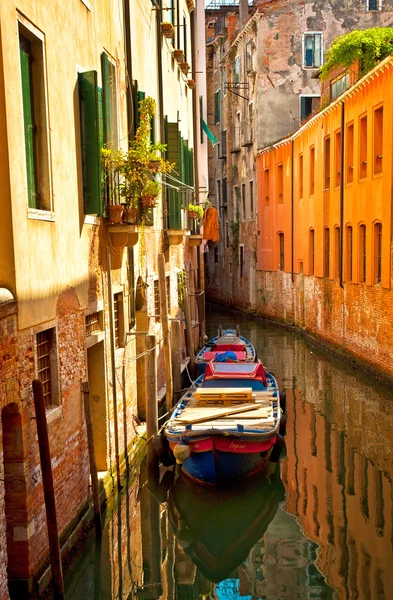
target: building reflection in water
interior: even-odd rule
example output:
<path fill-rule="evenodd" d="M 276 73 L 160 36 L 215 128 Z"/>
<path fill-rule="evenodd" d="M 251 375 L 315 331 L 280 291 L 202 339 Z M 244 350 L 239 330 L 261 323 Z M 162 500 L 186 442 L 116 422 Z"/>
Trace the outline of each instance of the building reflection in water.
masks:
<path fill-rule="evenodd" d="M 171 474 L 159 483 L 157 474 L 149 475 L 143 466 L 138 480 L 130 484 L 113 506 L 101 544 L 91 544 L 68 572 L 67 600 L 127 598 L 132 599 L 202 600 L 245 599 L 287 600 L 356 598 L 364 600 L 393 598 L 393 513 L 392 490 L 393 399 L 391 391 L 354 370 L 349 370 L 309 347 L 304 340 L 283 330 L 267 328 L 256 322 L 221 316 L 219 323 L 228 328 L 240 321 L 241 333 L 252 340 L 262 361 L 276 376 L 287 393 L 288 421 L 285 458 L 280 462 L 281 480 L 275 473 L 269 481 L 255 481 L 240 487 L 231 500 L 224 493 L 214 498 L 211 490 L 194 489 L 181 479 L 173 483 Z"/>

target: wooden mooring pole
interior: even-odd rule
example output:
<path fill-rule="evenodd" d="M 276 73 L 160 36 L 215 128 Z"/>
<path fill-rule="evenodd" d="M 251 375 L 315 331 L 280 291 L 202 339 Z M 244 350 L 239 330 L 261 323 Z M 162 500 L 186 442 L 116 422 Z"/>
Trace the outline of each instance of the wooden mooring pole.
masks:
<path fill-rule="evenodd" d="M 146 335 L 146 400 L 146 431 L 148 443 L 147 444 L 147 460 L 148 466 L 153 466 L 158 464 L 157 458 L 154 452 L 153 444 L 151 442 L 151 438 L 158 432 L 158 412 L 157 389 L 157 371 L 156 348 L 156 335 Z"/>
<path fill-rule="evenodd" d="M 163 342 L 166 384 L 166 410 L 169 411 L 173 405 L 173 391 L 172 368 L 171 345 L 168 311 L 168 305 L 166 285 L 165 260 L 164 254 L 158 254 L 158 276 L 160 303 L 160 309 Z"/>
<path fill-rule="evenodd" d="M 33 392 L 37 429 L 44 495 L 48 533 L 54 600 L 65 600 L 60 547 L 57 519 L 56 508 L 49 442 L 47 426 L 45 402 L 43 392 L 42 380 L 36 379 L 33 382 Z"/>
<path fill-rule="evenodd" d="M 190 360 L 189 364 L 191 377 L 194 377 L 195 355 L 195 351 L 193 339 L 192 327 L 190 306 L 189 287 L 188 282 L 186 282 L 184 293 L 183 308 L 185 317 L 186 327 L 186 347 L 188 355 Z"/>
<path fill-rule="evenodd" d="M 91 412 L 89 382 L 82 382 L 82 388 L 86 425 L 89 456 L 90 470 L 92 490 L 96 534 L 99 538 L 102 534 L 102 529 L 101 512 L 99 496 L 98 478 L 95 458 L 94 445 L 94 439 L 92 417 Z"/>
<path fill-rule="evenodd" d="M 182 347 L 182 339 L 181 324 L 178 319 L 173 319 L 171 325 L 171 344 L 173 388 L 173 404 L 176 404 L 180 397 L 180 393 L 182 385 L 181 381 Z"/>

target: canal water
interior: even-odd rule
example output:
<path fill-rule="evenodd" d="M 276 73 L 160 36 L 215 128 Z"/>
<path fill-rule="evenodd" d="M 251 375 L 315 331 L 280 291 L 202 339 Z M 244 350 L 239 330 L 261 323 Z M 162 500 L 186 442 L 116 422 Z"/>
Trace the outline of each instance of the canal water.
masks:
<path fill-rule="evenodd" d="M 273 600 L 338 599 L 383 600 L 393 598 L 393 493 L 392 486 L 393 456 L 393 395 L 391 390 L 347 364 L 319 352 L 297 334 L 212 307 L 207 312 L 207 336 L 216 335 L 218 324 L 228 328 L 240 324 L 241 334 L 250 339 L 267 369 L 274 372 L 282 390 L 286 390 L 288 419 L 285 451 L 274 472 L 240 484 L 236 489 L 217 491 L 192 485 L 183 477 L 174 478 L 171 472 L 162 473 L 160 482 L 148 473 L 145 465 L 108 509 L 103 540 L 97 545 L 92 532 L 84 547 L 66 570 L 66 600 L 158 599 L 173 600 Z"/>

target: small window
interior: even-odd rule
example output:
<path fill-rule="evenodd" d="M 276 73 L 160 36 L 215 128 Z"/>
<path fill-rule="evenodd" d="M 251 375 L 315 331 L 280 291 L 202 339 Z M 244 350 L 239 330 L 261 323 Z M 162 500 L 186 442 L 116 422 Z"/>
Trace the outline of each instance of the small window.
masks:
<path fill-rule="evenodd" d="M 304 68 L 319 68 L 322 64 L 322 33 L 304 33 Z"/>
<path fill-rule="evenodd" d="M 366 227 L 363 223 L 359 227 L 359 283 L 366 283 L 366 276 L 367 256 L 366 251 L 367 247 L 366 242 Z"/>
<path fill-rule="evenodd" d="M 325 190 L 330 188 L 330 137 L 326 137 L 324 141 L 324 188 Z"/>
<path fill-rule="evenodd" d="M 320 96 L 300 96 L 300 121 L 302 122 L 308 118 L 312 115 L 319 109 L 320 105 Z"/>
<path fill-rule="evenodd" d="M 309 232 L 309 269 L 310 275 L 314 275 L 315 265 L 315 233 L 313 229 L 312 228 Z"/>
<path fill-rule="evenodd" d="M 383 107 L 378 107 L 374 112 L 374 132 L 373 130 L 374 138 L 374 147 L 373 151 L 374 155 L 373 167 L 374 171 L 374 175 L 382 173 L 383 147 Z"/>
<path fill-rule="evenodd" d="M 374 225 L 374 284 L 376 285 L 381 283 L 382 269 L 382 226 L 381 222 Z"/>
<path fill-rule="evenodd" d="M 324 255 L 324 259 L 323 263 L 324 267 L 323 272 L 323 276 L 328 278 L 330 273 L 330 231 L 328 227 L 327 226 L 324 230 L 324 245 L 323 249 Z"/>
<path fill-rule="evenodd" d="M 310 149 L 310 168 L 309 172 L 310 180 L 310 195 L 313 195 L 315 190 L 315 148 L 313 145 Z"/>
<path fill-rule="evenodd" d="M 222 179 L 222 202 L 225 207 L 227 204 L 227 179 L 226 177 Z"/>
<path fill-rule="evenodd" d="M 154 314 L 156 321 L 159 321 L 160 317 L 160 303 L 159 286 L 159 282 L 157 278 L 155 281 L 154 279 Z"/>
<path fill-rule="evenodd" d="M 115 293 L 113 299 L 114 320 L 115 348 L 124 347 L 125 343 L 124 317 L 124 310 L 123 293 Z"/>
<path fill-rule="evenodd" d="M 299 175 L 298 179 L 299 185 L 299 199 L 303 198 L 303 172 L 304 167 L 303 158 L 303 154 L 299 154 Z"/>
<path fill-rule="evenodd" d="M 343 75 L 342 75 L 338 78 L 332 81 L 330 89 L 331 95 L 331 101 L 333 101 L 341 95 L 349 86 L 349 74 L 347 73 Z"/>
<path fill-rule="evenodd" d="M 337 225 L 334 229 L 334 278 L 338 279 L 340 277 L 341 261 L 341 229 Z"/>
<path fill-rule="evenodd" d="M 284 177 L 283 164 L 279 164 L 277 167 L 277 202 L 279 203 L 283 203 L 284 201 Z"/>
<path fill-rule="evenodd" d="M 100 312 L 95 312 L 85 316 L 85 325 L 86 337 L 102 331 L 103 329 L 103 315 L 102 311 L 98 311 Z"/>
<path fill-rule="evenodd" d="M 239 246 L 239 271 L 240 279 L 242 280 L 244 276 L 244 248 L 243 246 Z"/>
<path fill-rule="evenodd" d="M 220 122 L 220 108 L 221 110 L 220 101 L 220 92 L 219 90 L 215 92 L 214 97 L 214 124 Z"/>
<path fill-rule="evenodd" d="M 219 180 L 217 180 L 217 204 L 220 208 L 222 200 L 221 191 L 221 181 Z"/>
<path fill-rule="evenodd" d="M 254 69 L 254 42 L 250 41 L 246 43 L 245 48 L 245 68 L 247 73 L 253 71 Z"/>
<path fill-rule="evenodd" d="M 367 177 L 367 114 L 366 116 L 361 117 L 359 123 L 359 179 L 363 179 Z"/>
<path fill-rule="evenodd" d="M 242 207 L 242 219 L 245 220 L 246 220 L 247 216 L 246 211 L 246 185 L 244 184 L 242 184 L 241 189 Z"/>
<path fill-rule="evenodd" d="M 43 393 L 46 407 L 57 405 L 59 401 L 57 361 L 56 332 L 55 327 L 36 333 L 37 378 L 41 380 L 43 387 Z"/>
<path fill-rule="evenodd" d="M 382 10 L 382 0 L 366 0 L 366 7 L 367 11 L 378 11 Z"/>
<path fill-rule="evenodd" d="M 264 204 L 265 206 L 269 206 L 270 200 L 269 191 L 270 193 L 270 173 L 269 169 L 265 169 L 264 171 L 263 182 L 263 188 Z"/>
<path fill-rule="evenodd" d="M 340 130 L 336 132 L 335 137 L 335 159 L 334 157 L 335 165 L 335 187 L 339 187 L 341 182 L 341 130 Z"/>
<path fill-rule="evenodd" d="M 352 271 L 353 249 L 353 233 L 352 226 L 347 226 L 346 245 L 346 255 L 347 281 L 352 283 Z"/>
<path fill-rule="evenodd" d="M 353 123 L 349 123 L 347 127 L 346 155 L 346 176 L 348 184 L 353 182 L 354 162 L 354 127 Z"/>
<path fill-rule="evenodd" d="M 284 233 L 280 233 L 278 234 L 279 254 L 279 270 L 282 271 L 284 270 L 284 265 L 285 267 L 284 260 Z"/>

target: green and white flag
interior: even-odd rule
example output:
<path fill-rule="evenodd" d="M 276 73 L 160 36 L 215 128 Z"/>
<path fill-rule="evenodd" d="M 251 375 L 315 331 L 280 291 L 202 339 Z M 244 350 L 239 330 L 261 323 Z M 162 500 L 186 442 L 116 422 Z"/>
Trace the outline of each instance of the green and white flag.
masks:
<path fill-rule="evenodd" d="M 206 134 L 208 138 L 211 142 L 213 146 L 213 148 L 216 144 L 216 138 L 212 133 L 209 128 L 206 122 L 202 119 L 202 126 L 203 130 Z"/>

